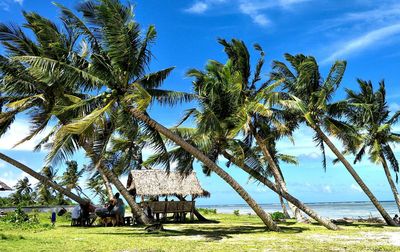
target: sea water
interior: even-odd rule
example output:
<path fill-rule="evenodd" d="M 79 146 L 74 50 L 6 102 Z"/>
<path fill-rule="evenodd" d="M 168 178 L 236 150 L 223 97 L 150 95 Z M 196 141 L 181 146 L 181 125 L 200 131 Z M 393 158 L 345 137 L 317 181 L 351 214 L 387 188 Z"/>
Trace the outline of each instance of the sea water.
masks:
<path fill-rule="evenodd" d="M 374 217 L 380 217 L 379 213 L 371 202 L 328 202 L 324 203 L 306 203 L 307 206 L 311 208 L 315 211 L 320 215 L 329 218 L 334 219 L 346 217 L 351 218 L 366 218 L 371 216 Z M 217 213 L 233 213 L 234 210 L 239 210 L 239 214 L 255 214 L 252 210 L 248 205 L 242 204 L 228 204 L 224 205 L 199 205 L 196 207 L 206 208 L 217 209 Z M 380 202 L 388 213 L 392 216 L 399 213 L 395 202 L 387 202 Z M 282 211 L 281 204 L 260 204 L 261 207 L 266 211 L 271 213 L 277 211 Z M 289 214 L 291 210 L 288 208 Z"/>

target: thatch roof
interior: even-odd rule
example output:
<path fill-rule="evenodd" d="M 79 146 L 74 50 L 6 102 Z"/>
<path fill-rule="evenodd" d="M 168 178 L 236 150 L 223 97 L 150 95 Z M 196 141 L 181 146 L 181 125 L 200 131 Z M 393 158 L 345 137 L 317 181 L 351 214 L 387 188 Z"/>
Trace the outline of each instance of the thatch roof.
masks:
<path fill-rule="evenodd" d="M 195 171 L 186 176 L 182 176 L 177 172 L 172 172 L 172 171 L 168 173 L 162 170 L 133 170 L 129 175 L 127 185 L 128 190 L 134 192 L 138 196 L 172 196 L 176 195 L 183 196 L 191 195 L 196 197 L 199 196 L 208 197 L 209 193 L 202 188 L 196 176 Z"/>
<path fill-rule="evenodd" d="M 0 181 L 0 191 L 12 190 L 12 188 L 8 186 L 4 183 Z"/>

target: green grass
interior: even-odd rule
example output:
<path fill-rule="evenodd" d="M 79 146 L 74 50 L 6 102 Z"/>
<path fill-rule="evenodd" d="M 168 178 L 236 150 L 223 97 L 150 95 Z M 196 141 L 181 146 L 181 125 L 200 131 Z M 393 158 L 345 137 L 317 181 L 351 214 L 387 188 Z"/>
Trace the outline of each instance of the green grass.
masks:
<path fill-rule="evenodd" d="M 199 223 L 185 224 L 165 224 L 166 231 L 153 234 L 145 232 L 143 227 L 98 227 L 86 228 L 70 227 L 68 222 L 65 218 L 58 219 L 55 229 L 43 224 L 49 223 L 48 216 L 40 215 L 41 223 L 39 227 L 19 227 L 8 223 L 0 222 L 0 251 L 59 251 L 63 252 L 72 251 L 203 251 L 330 251 L 399 251 L 400 247 L 393 246 L 390 237 L 398 234 L 396 239 L 400 240 L 400 233 L 397 228 L 375 225 L 360 224 L 348 226 L 342 226 L 343 230 L 339 231 L 330 231 L 318 225 L 307 225 L 290 222 L 278 225 L 282 228 L 282 233 L 267 232 L 257 217 L 244 215 L 237 216 L 225 214 L 208 214 L 209 218 L 220 222 L 203 224 Z"/>

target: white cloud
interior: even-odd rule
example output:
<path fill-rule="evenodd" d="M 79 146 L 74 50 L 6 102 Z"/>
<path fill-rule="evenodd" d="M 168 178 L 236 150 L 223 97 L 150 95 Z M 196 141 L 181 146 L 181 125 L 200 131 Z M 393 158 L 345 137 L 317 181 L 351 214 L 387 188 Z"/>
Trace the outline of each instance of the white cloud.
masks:
<path fill-rule="evenodd" d="M 322 64 L 331 62 L 338 59 L 371 47 L 372 46 L 374 47 L 378 44 L 376 43 L 385 40 L 387 43 L 389 38 L 400 33 L 400 23 L 391 25 L 371 31 L 345 43 L 342 48 L 336 51 L 326 58 L 321 62 Z"/>
<path fill-rule="evenodd" d="M 23 4 L 23 0 L 0 0 L 0 9 L 2 9 L 4 11 L 10 11 L 10 5 L 14 4 L 15 3 L 19 4 L 21 7 Z"/>
<path fill-rule="evenodd" d="M 0 138 L 0 149 L 7 150 L 13 149 L 14 150 L 28 151 L 32 151 L 34 147 L 38 144 L 40 140 L 50 132 L 50 129 L 46 129 L 42 132 L 37 135 L 30 140 L 13 148 L 15 144 L 16 144 L 30 133 L 30 129 L 28 121 L 23 119 L 17 119 L 11 126 L 9 130 Z"/>
<path fill-rule="evenodd" d="M 189 8 L 185 9 L 186 12 L 197 14 L 201 14 L 212 9 L 213 6 L 224 4 L 228 7 L 234 6 L 235 9 L 241 13 L 250 17 L 254 23 L 263 26 L 267 26 L 272 23 L 268 17 L 263 11 L 270 9 L 276 8 L 285 9 L 290 9 L 293 5 L 305 2 L 312 1 L 310 0 L 282 0 L 272 1 L 250 0 L 203 0 L 194 2 Z"/>
<path fill-rule="evenodd" d="M 351 184 L 350 188 L 352 191 L 361 192 L 359 193 L 363 192 L 361 188 L 357 185 L 355 184 Z"/>
<path fill-rule="evenodd" d="M 203 13 L 207 10 L 209 6 L 204 2 L 197 2 L 192 5 L 192 6 L 185 10 L 186 12 L 199 14 Z"/>
<path fill-rule="evenodd" d="M 280 6 L 284 8 L 289 8 L 293 6 L 295 4 L 297 4 L 310 1 L 311 0 L 280 0 L 278 1 Z"/>
<path fill-rule="evenodd" d="M 328 193 L 332 193 L 332 190 L 330 186 L 328 185 L 327 185 L 322 188 L 323 192 Z"/>

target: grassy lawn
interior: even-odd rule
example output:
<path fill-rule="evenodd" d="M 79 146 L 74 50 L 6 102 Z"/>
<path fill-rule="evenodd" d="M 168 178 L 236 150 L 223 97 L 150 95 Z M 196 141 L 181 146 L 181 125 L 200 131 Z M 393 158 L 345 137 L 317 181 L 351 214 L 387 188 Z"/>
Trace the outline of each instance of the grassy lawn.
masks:
<path fill-rule="evenodd" d="M 225 214 L 209 214 L 208 218 L 219 221 L 219 223 L 165 224 L 166 231 L 158 233 L 147 233 L 143 227 L 100 227 L 84 228 L 70 227 L 68 221 L 63 218 L 59 219 L 54 229 L 45 224 L 41 224 L 37 227 L 19 227 L 8 223 L 0 222 L 0 251 L 60 251 L 64 252 L 71 251 L 400 251 L 400 247 L 395 247 L 395 243 L 400 244 L 400 233 L 398 228 L 362 224 L 347 226 L 342 226 L 343 230 L 339 231 L 329 231 L 317 225 L 295 224 L 291 222 L 280 224 L 282 233 L 266 232 L 262 224 L 256 216 L 237 216 Z M 49 223 L 47 216 L 41 215 L 41 223 Z"/>

